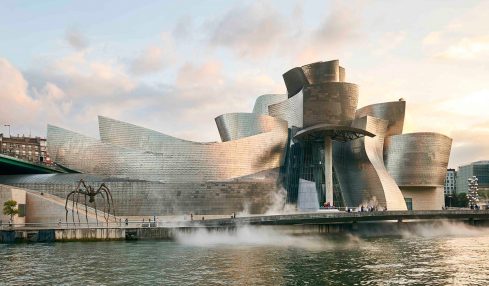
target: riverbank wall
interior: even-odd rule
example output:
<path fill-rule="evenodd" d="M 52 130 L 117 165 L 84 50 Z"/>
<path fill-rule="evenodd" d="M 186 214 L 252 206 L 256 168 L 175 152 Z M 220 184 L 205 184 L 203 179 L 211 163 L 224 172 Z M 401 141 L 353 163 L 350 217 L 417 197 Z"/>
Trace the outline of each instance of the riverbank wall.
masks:
<path fill-rule="evenodd" d="M 266 228 L 287 235 L 324 235 L 353 234 L 363 236 L 376 236 L 399 235 L 409 232 L 416 232 L 417 229 L 424 229 L 428 231 L 434 227 L 443 227 L 457 224 L 480 228 L 489 228 L 489 221 L 481 220 L 472 221 L 442 220 L 432 220 L 428 221 L 395 221 L 351 223 L 314 224 L 292 225 L 264 225 L 260 226 L 252 225 L 243 225 L 212 227 L 181 226 L 167 227 L 111 228 L 99 228 L 43 229 L 6 229 L 0 230 L 0 243 L 16 243 L 59 242 L 82 241 L 88 242 L 93 241 L 126 241 L 149 240 L 176 240 L 179 235 L 188 235 L 198 231 L 215 232 L 213 233 L 223 232 L 232 233 L 243 227 L 258 228 Z"/>
<path fill-rule="evenodd" d="M 489 210 L 465 210 L 445 211 L 399 211 L 377 212 L 321 212 L 280 215 L 270 215 L 250 216 L 215 219 L 172 222 L 164 222 L 158 225 L 154 223 L 132 222 L 127 225 L 119 223 L 108 223 L 105 227 L 100 224 L 59 223 L 50 226 L 41 224 L 15 227 L 3 225 L 0 229 L 0 243 L 29 242 L 82 241 L 124 240 L 175 240 L 179 234 L 186 234 L 198 231 L 218 232 L 222 231 L 231 232 L 244 227 L 272 229 L 288 235 L 320 235 L 342 233 L 353 233 L 363 235 L 396 235 L 406 231 L 416 230 L 416 228 L 423 227 L 429 232 L 430 227 L 450 227 L 456 224 L 474 226 L 489 227 Z"/>

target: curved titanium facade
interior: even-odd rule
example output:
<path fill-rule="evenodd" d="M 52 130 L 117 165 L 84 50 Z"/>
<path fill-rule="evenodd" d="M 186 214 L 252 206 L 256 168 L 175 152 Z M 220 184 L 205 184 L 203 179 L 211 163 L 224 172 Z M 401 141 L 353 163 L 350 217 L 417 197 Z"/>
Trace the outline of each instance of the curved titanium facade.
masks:
<path fill-rule="evenodd" d="M 402 134 L 403 127 L 405 115 L 406 102 L 402 100 L 398 101 L 381 103 L 369 105 L 361 108 L 356 111 L 355 118 L 360 118 L 366 116 L 371 116 L 383 119 L 389 121 L 386 132 L 385 137 Z"/>
<path fill-rule="evenodd" d="M 288 95 L 270 94 L 259 96 L 251 113 L 232 113 L 219 116 L 215 120 L 223 142 L 200 143 L 184 140 L 131 124 L 99 116 L 100 141 L 56 126 L 48 126 L 48 147 L 52 160 L 71 169 L 99 176 L 118 189 L 118 204 L 130 214 L 145 215 L 155 213 L 177 213 L 197 211 L 204 213 L 230 213 L 242 209 L 242 203 L 247 202 L 258 212 L 262 210 L 271 192 L 278 190 L 278 177 L 283 178 L 289 202 L 296 202 L 301 189 L 300 179 L 312 182 L 317 193 L 318 202 L 342 202 L 351 207 L 363 204 L 377 204 L 390 210 L 406 210 L 406 202 L 415 208 L 440 208 L 443 197 L 438 190 L 443 183 L 451 147 L 451 138 L 433 133 L 402 134 L 406 106 L 404 101 L 382 103 L 366 106 L 357 110 L 359 91 L 357 85 L 345 82 L 345 69 L 340 66 L 338 60 L 318 62 L 291 69 L 283 75 Z M 62 197 L 73 185 L 67 182 L 58 192 Z M 43 191 L 49 190 L 53 184 L 45 184 Z M 349 141 L 344 143 L 331 140 Z"/>
<path fill-rule="evenodd" d="M 262 115 L 253 113 L 230 113 L 219 116 L 215 118 L 216 123 L 222 142 L 231 141 L 267 132 L 271 132 L 275 129 L 285 128 L 288 123 L 278 118 L 266 115 Z"/>
<path fill-rule="evenodd" d="M 319 84 L 329 82 L 338 82 L 340 79 L 339 60 L 332 60 L 334 61 L 320 62 L 312 63 L 307 65 L 301 66 L 308 84 L 311 85 Z"/>
<path fill-rule="evenodd" d="M 413 133 L 391 136 L 386 139 L 384 152 L 385 162 L 388 171 L 399 186 L 443 186 L 450 154 L 452 139 L 442 134 L 426 132 L 420 133 Z"/>
<path fill-rule="evenodd" d="M 339 60 L 334 60 L 332 61 L 312 63 L 301 67 L 297 67 L 290 70 L 283 74 L 283 78 L 288 92 L 288 97 L 292 97 L 305 87 L 309 85 L 322 84 L 328 82 L 342 82 L 345 78 L 345 69 L 339 66 Z"/>
<path fill-rule="evenodd" d="M 209 143 L 205 144 L 186 141 L 180 142 L 163 134 L 144 128 L 114 120 L 103 118 L 100 123 L 100 131 L 103 142 L 65 129 L 49 125 L 48 130 L 49 151 L 55 161 L 67 167 L 81 172 L 164 182 L 188 182 L 222 180 L 244 176 L 271 169 L 277 168 L 281 166 L 288 134 L 286 125 L 268 132 L 232 141 L 221 143 Z"/>
<path fill-rule="evenodd" d="M 6 184 L 57 196 L 64 204 L 64 200 L 82 178 L 87 184 L 98 187 L 101 183 L 105 183 L 112 192 L 116 211 L 116 215 L 125 217 L 130 216 L 181 215 L 192 213 L 196 215 L 224 214 L 228 215 L 234 212 L 243 211 L 245 207 L 251 213 L 264 213 L 273 202 L 279 188 L 276 183 L 277 173 L 272 171 L 257 178 L 248 177 L 224 181 L 202 182 L 178 182 L 168 183 L 82 174 L 42 175 L 26 175 L 0 176 L 0 184 Z M 97 206 L 103 206 L 99 196 L 96 200 Z"/>
<path fill-rule="evenodd" d="M 335 142 L 333 150 L 333 165 L 341 188 L 344 201 L 347 206 L 355 207 L 357 206 L 378 203 L 379 206 L 386 207 L 390 210 L 405 210 L 406 206 L 401 191 L 393 179 L 388 173 L 384 165 L 383 158 L 383 152 L 384 136 L 388 125 L 388 121 L 373 117 L 368 116 L 354 119 L 352 126 L 358 128 L 364 129 L 377 135 L 374 137 L 365 137 L 344 143 Z"/>
<path fill-rule="evenodd" d="M 212 143 L 204 143 L 196 142 L 180 139 L 175 137 L 137 126 L 136 125 L 102 116 L 98 116 L 99 130 L 100 137 L 102 142 L 107 142 L 124 147 L 125 146 L 140 150 L 156 152 L 152 150 L 158 150 L 177 145 L 184 146 L 183 148 L 190 146 L 196 146 L 204 144 L 214 144 Z M 145 129 L 139 135 L 138 137 L 134 136 L 129 136 L 119 137 L 121 133 L 121 130 L 132 130 L 136 128 Z"/>
<path fill-rule="evenodd" d="M 300 92 L 295 95 L 279 103 L 273 104 L 268 107 L 270 116 L 276 117 L 284 120 L 288 122 L 288 127 L 290 128 L 293 126 L 301 128 L 303 127 L 303 94 L 304 93 Z"/>
<path fill-rule="evenodd" d="M 358 88 L 356 84 L 341 82 L 330 82 L 321 84 L 306 86 L 303 90 L 304 101 L 303 105 L 304 113 L 303 117 L 304 119 L 303 126 L 306 127 L 323 123 L 329 124 L 349 126 L 354 118 L 358 102 Z"/>
<path fill-rule="evenodd" d="M 269 115 L 268 107 L 271 105 L 281 102 L 288 99 L 286 98 L 288 98 L 286 94 L 265 94 L 267 95 L 262 95 L 257 98 L 254 105 L 253 112 L 254 113 L 258 114 Z"/>

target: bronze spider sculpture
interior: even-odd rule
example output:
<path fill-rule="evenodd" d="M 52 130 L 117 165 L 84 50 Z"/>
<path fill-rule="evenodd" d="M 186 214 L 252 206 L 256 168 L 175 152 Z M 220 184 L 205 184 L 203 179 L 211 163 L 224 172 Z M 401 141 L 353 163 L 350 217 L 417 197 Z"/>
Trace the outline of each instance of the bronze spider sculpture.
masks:
<path fill-rule="evenodd" d="M 80 219 L 78 205 L 80 200 L 80 196 L 83 196 L 84 200 L 86 221 L 88 226 L 88 212 L 87 197 L 89 198 L 88 202 L 93 204 L 95 212 L 96 222 L 98 226 L 98 220 L 96 200 L 96 196 L 101 196 L 103 203 L 103 212 L 105 220 L 107 224 L 112 212 L 115 221 L 116 220 L 115 211 L 112 195 L 108 187 L 103 182 L 96 191 L 92 186 L 85 183 L 81 178 L 78 184 L 74 191 L 70 192 L 67 196 L 65 204 L 66 218 L 65 216 L 66 223 L 68 220 L 68 202 L 71 197 L 72 205 L 71 209 L 72 213 L 73 224 L 75 224 L 75 208 L 78 219 L 78 224 L 80 224 Z"/>

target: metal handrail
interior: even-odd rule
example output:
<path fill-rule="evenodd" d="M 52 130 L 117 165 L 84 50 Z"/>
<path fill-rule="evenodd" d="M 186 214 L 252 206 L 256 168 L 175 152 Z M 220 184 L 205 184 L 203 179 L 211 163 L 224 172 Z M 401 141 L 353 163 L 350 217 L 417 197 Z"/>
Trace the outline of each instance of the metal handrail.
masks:
<path fill-rule="evenodd" d="M 126 225 L 125 220 L 121 222 L 108 222 L 90 223 L 82 222 L 78 223 L 68 222 L 58 222 L 36 223 L 0 223 L 0 230 L 16 230 L 33 228 L 34 229 L 75 229 L 98 228 L 133 228 L 137 227 L 148 228 L 159 227 L 163 225 L 162 223 L 149 222 L 145 221 L 129 221 Z"/>

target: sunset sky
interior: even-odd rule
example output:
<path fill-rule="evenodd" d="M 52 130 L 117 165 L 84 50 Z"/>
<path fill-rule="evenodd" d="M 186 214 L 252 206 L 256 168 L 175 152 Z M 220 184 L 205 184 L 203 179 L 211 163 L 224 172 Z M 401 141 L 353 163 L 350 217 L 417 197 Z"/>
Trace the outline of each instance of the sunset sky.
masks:
<path fill-rule="evenodd" d="M 404 132 L 431 131 L 442 133 L 454 138 L 450 167 L 489 158 L 489 1 L 180 1 L 58 1 L 0 1 L 0 133 L 9 134 L 4 124 L 11 124 L 11 134 L 46 136 L 46 124 L 50 123 L 98 138 L 97 115 L 102 115 L 150 128 L 178 137 L 199 141 L 219 141 L 219 136 L 213 119 L 220 114 L 234 112 L 251 112 L 256 96 L 269 93 L 286 93 L 281 75 L 290 68 L 318 61 L 338 59 L 347 72 L 347 81 L 360 85 L 359 106 L 404 98 L 408 104 Z"/>

